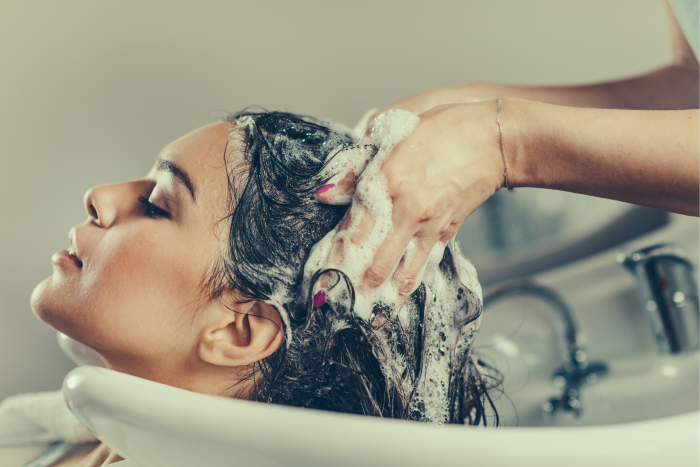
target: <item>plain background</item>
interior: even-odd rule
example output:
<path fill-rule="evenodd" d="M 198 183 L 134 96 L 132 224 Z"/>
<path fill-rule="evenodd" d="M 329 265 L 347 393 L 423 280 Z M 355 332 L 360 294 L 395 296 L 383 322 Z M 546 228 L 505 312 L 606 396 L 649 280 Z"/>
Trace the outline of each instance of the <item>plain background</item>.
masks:
<path fill-rule="evenodd" d="M 58 389 L 65 374 L 74 366 L 57 346 L 55 332 L 35 318 L 28 304 L 33 287 L 52 272 L 50 257 L 57 250 L 68 248 L 67 231 L 86 217 L 81 198 L 89 186 L 143 177 L 161 147 L 192 129 L 252 104 L 333 119 L 352 126 L 366 110 L 431 87 L 478 80 L 504 83 L 561 85 L 624 78 L 667 64 L 672 60 L 662 0 L 510 0 L 352 1 L 141 1 L 4 1 L 0 10 L 0 399 L 21 392 Z"/>

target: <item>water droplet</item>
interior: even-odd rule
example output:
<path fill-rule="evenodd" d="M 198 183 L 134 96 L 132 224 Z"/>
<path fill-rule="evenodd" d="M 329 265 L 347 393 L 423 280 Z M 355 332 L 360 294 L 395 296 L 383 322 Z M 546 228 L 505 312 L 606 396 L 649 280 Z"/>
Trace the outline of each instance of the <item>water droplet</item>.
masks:
<path fill-rule="evenodd" d="M 685 299 L 685 295 L 683 292 L 679 291 L 677 291 L 673 296 L 673 301 L 677 304 L 678 304 L 682 303 Z"/>

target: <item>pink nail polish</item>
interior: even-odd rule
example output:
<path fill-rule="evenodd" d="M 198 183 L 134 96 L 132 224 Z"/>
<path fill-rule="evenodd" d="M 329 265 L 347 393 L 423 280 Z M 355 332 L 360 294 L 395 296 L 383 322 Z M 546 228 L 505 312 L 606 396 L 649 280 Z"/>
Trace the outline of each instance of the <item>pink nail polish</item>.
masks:
<path fill-rule="evenodd" d="M 318 195 L 324 193 L 329 190 L 336 186 L 334 185 L 336 184 L 328 184 L 324 185 L 318 189 L 317 189 L 315 193 Z"/>
<path fill-rule="evenodd" d="M 324 304 L 325 304 L 326 299 L 326 295 L 324 291 L 320 289 L 315 295 L 313 301 L 313 307 L 315 308 L 319 308 Z"/>

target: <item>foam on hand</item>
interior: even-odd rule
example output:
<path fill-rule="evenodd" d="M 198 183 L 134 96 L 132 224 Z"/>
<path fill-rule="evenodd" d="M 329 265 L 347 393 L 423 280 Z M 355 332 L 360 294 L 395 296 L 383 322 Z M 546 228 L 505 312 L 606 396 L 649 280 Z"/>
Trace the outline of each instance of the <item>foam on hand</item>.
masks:
<path fill-rule="evenodd" d="M 392 229 L 392 219 L 393 207 L 389 192 L 386 178 L 381 170 L 382 165 L 396 145 L 410 133 L 420 120 L 418 116 L 407 111 L 392 110 L 376 118 L 372 126 L 372 134 L 361 139 L 356 146 L 343 148 L 330 156 L 341 156 L 331 158 L 327 170 L 343 173 L 351 172 L 359 175 L 352 199 L 349 224 L 341 229 L 342 223 L 329 232 L 313 249 L 305 267 L 305 272 L 315 271 L 331 265 L 327 262 L 332 254 L 340 261 L 333 261 L 332 266 L 342 271 L 356 287 L 361 284 L 364 274 L 371 264 L 375 254 Z M 398 285 L 387 281 L 369 294 L 360 293 L 356 294 L 355 311 L 362 319 L 369 320 L 373 303 L 382 302 L 386 304 L 396 303 L 398 299 Z M 353 241 L 352 237 L 368 222 L 371 217 L 371 226 L 361 242 Z"/>
<path fill-rule="evenodd" d="M 318 290 L 323 290 L 324 300 L 337 315 L 336 330 L 348 326 L 349 320 L 361 318 L 374 329 L 373 351 L 389 384 L 399 385 L 414 419 L 440 423 L 449 422 L 449 391 L 453 372 L 468 359 L 472 340 L 479 327 L 482 304 L 481 290 L 474 267 L 461 253 L 454 241 L 436 244 L 416 281 L 412 296 L 399 308 L 399 284 L 389 278 L 381 286 L 369 291 L 362 285 L 364 275 L 382 244 L 393 229 L 392 217 L 393 209 L 386 178 L 381 170 L 383 163 L 395 147 L 413 130 L 420 120 L 415 114 L 401 110 L 391 110 L 373 120 L 371 135 L 362 137 L 355 146 L 341 148 L 329 157 L 327 169 L 339 176 L 350 173 L 358 176 L 355 190 L 337 204 L 353 202 L 346 218 L 314 246 L 304 267 L 303 296 L 310 297 Z M 405 253 L 405 258 L 410 259 L 416 247 L 412 240 Z M 417 339 L 422 341 L 420 355 L 413 355 Z M 368 231 L 360 241 L 352 237 L 361 231 Z"/>

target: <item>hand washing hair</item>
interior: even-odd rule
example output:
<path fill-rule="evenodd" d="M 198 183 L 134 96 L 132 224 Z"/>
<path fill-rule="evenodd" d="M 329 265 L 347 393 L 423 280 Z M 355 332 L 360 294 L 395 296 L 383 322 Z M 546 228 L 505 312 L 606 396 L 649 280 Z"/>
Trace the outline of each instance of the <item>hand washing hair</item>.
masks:
<path fill-rule="evenodd" d="M 426 268 L 422 281 L 399 310 L 388 299 L 358 300 L 353 280 L 347 270 L 322 267 L 309 259 L 313 249 L 337 226 L 349 207 L 317 203 L 313 193 L 333 176 L 331 154 L 338 154 L 340 149 L 353 146 L 356 142 L 341 128 L 314 119 L 281 112 L 241 112 L 228 118 L 233 123 L 227 153 L 237 146 L 245 155 L 238 163 L 227 165 L 231 211 L 227 246 L 208 285 L 213 298 L 233 288 L 251 300 L 261 300 L 271 304 L 281 314 L 286 342 L 268 357 L 252 364 L 242 381 L 250 383 L 249 399 L 263 402 L 366 415 L 441 423 L 498 424 L 498 418 L 489 392 L 499 387 L 498 373 L 475 356 L 470 345 L 479 325 L 482 305 L 476 273 L 452 240 L 432 267 Z M 325 281 L 329 299 L 316 304 L 311 293 L 319 280 Z"/>
<path fill-rule="evenodd" d="M 370 294 L 363 290 L 359 272 L 367 265 L 361 249 L 376 246 L 386 234 L 393 206 L 383 186 L 382 160 L 415 125 L 417 115 L 391 112 L 376 120 L 372 136 L 356 141 L 343 126 L 285 112 L 245 111 L 187 134 L 164 148 L 144 179 L 92 187 L 85 195 L 86 220 L 69 230 L 70 248 L 53 256 L 54 273 L 35 288 L 31 306 L 41 320 L 98 353 L 109 369 L 199 393 L 322 410 L 437 423 L 499 424 L 490 393 L 500 389 L 499 375 L 473 352 L 472 341 L 479 327 L 482 308 L 481 288 L 472 265 L 463 257 L 454 241 L 438 244 L 404 303 L 392 283 Z M 361 175 L 352 201 L 360 200 L 377 222 L 362 242 L 337 237 L 339 226 L 352 222 L 353 209 L 346 204 L 322 204 L 314 193 L 334 178 L 349 159 Z M 338 261 L 329 261 L 326 252 L 345 239 L 355 250 Z"/>

